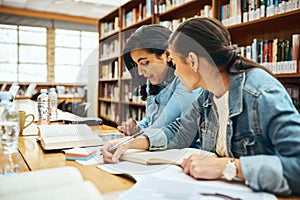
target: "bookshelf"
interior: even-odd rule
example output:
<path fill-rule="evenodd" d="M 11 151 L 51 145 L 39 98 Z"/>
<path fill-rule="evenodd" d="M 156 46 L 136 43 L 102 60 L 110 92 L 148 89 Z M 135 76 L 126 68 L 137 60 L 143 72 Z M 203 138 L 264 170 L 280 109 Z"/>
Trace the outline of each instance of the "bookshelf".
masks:
<path fill-rule="evenodd" d="M 144 114 L 145 106 L 143 102 L 139 101 L 136 93 L 130 86 L 130 76 L 126 70 L 121 57 L 121 52 L 125 45 L 127 39 L 138 27 L 148 24 L 160 24 L 174 30 L 182 21 L 195 16 L 206 16 L 215 18 L 221 21 L 227 26 L 232 38 L 233 43 L 239 47 L 251 46 L 254 40 L 262 41 L 278 39 L 278 41 L 290 41 L 289 45 L 292 46 L 292 34 L 300 34 L 300 26 L 298 25 L 300 20 L 300 0 L 294 0 L 282 1 L 285 5 L 264 5 L 267 1 L 250 1 L 260 5 L 244 5 L 242 0 L 177 0 L 173 1 L 165 0 L 135 0 L 124 4 L 108 15 L 99 20 L 99 36 L 100 34 L 99 45 L 100 50 L 99 67 L 98 115 L 117 125 L 129 117 L 133 117 L 138 120 L 142 118 Z M 300 81 L 299 58 L 295 63 L 296 67 L 293 72 L 288 72 L 275 70 L 275 77 L 285 85 L 293 100 L 296 106 L 300 109 L 299 96 Z M 118 47 L 112 56 L 105 56 L 103 53 L 103 46 L 113 40 L 119 40 Z M 115 93 L 114 99 L 110 95 L 105 96 L 103 92 L 109 88 L 117 88 L 117 90 L 111 89 L 110 93 Z M 110 68 L 110 72 L 106 72 L 114 76 L 103 77 L 103 68 Z M 103 24 L 110 24 L 111 30 L 106 32 Z M 233 11 L 224 16 L 224 11 L 230 7 Z M 282 62 L 276 61 L 278 67 Z M 117 68 L 118 74 L 114 74 Z"/>
<path fill-rule="evenodd" d="M 136 1 L 131 1 L 121 6 L 106 16 L 99 20 L 99 66 L 98 97 L 98 116 L 104 119 L 107 124 L 115 126 L 130 117 L 134 117 L 137 121 L 143 118 L 145 111 L 145 104 L 138 101 L 134 91 L 131 87 L 131 77 L 128 71 L 127 72 L 121 58 L 121 52 L 125 45 L 127 38 L 139 27 L 143 25 L 156 23 L 156 16 L 153 12 L 154 8 L 153 0 L 134 0 Z"/>

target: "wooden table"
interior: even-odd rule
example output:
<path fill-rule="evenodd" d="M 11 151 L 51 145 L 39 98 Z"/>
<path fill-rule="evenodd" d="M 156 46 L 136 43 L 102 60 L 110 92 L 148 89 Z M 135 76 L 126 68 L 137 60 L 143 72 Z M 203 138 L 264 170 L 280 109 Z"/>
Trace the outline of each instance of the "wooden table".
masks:
<path fill-rule="evenodd" d="M 96 165 L 84 166 L 74 161 L 65 160 L 64 154 L 61 152 L 44 152 L 41 147 L 36 141 L 36 136 L 19 136 L 19 150 L 21 157 L 20 170 L 21 172 L 28 171 L 59 167 L 68 166 L 72 166 L 77 168 L 81 173 L 84 179 L 93 182 L 102 194 L 126 190 L 133 186 L 134 182 L 127 178 L 110 174 L 100 169 L 96 168 Z M 20 100 L 19 105 L 20 109 L 26 110 L 26 112 L 30 113 L 34 112 L 35 106 L 34 102 L 27 100 Z M 104 125 L 92 127 L 93 132 L 97 134 L 104 133 L 115 132 L 115 128 Z M 294 200 L 300 200 L 300 197 L 278 197 L 279 200 L 283 200 L 287 199 Z"/>
<path fill-rule="evenodd" d="M 37 132 L 25 136 L 19 135 L 19 151 L 21 159 L 20 160 L 20 172 L 36 170 L 59 167 L 68 166 L 73 166 L 77 168 L 81 173 L 84 179 L 93 182 L 102 194 L 124 190 L 128 189 L 135 183 L 131 180 L 123 177 L 113 175 L 106 172 L 100 169 L 96 168 L 96 165 L 84 166 L 74 161 L 66 160 L 64 154 L 58 151 L 56 152 L 44 152 L 40 145 L 36 140 L 37 136 Z M 26 99 L 22 100 L 17 100 L 15 101 L 20 109 L 32 114 L 36 115 L 37 111 L 37 107 L 36 102 Z M 104 133 L 114 132 L 117 130 L 115 128 L 104 125 L 92 127 L 93 132 L 97 134 Z M 69 117 L 74 114 L 59 111 L 62 116 L 67 115 L 65 116 Z"/>
<path fill-rule="evenodd" d="M 74 161 L 65 160 L 65 155 L 61 152 L 44 152 L 38 142 L 36 142 L 36 136 L 19 136 L 19 152 L 23 159 L 21 159 L 21 172 L 51 168 L 67 166 L 72 166 L 77 168 L 81 173 L 84 179 L 93 182 L 102 194 L 124 190 L 128 189 L 135 183 L 131 180 L 123 177 L 113 175 L 106 172 L 100 169 L 96 168 L 96 165 L 84 166 Z M 96 131 L 107 132 L 113 129 L 102 124 L 102 126 L 95 127 L 92 129 Z"/>

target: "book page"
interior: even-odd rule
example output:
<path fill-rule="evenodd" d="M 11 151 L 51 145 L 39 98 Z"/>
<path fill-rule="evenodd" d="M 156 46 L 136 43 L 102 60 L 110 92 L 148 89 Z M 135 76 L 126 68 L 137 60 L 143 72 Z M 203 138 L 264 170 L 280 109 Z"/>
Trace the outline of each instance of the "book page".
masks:
<path fill-rule="evenodd" d="M 96 147 L 86 148 L 75 147 L 75 148 L 64 150 L 63 151 L 65 154 L 65 156 L 69 156 L 80 157 L 84 158 L 96 153 L 99 148 Z"/>
<path fill-rule="evenodd" d="M 98 190 L 92 183 L 88 181 L 84 181 L 84 182 L 75 183 L 71 183 L 67 185 L 52 187 L 47 188 L 43 188 L 39 190 L 23 191 L 22 193 L 14 194 L 9 195 L 5 196 L 5 200 L 27 199 L 34 200 L 64 200 L 68 199 L 77 200 L 102 200 L 102 196 Z"/>
<path fill-rule="evenodd" d="M 39 126 L 41 135 L 41 144 L 44 150 L 59 149 L 63 149 L 75 147 L 96 146 L 103 145 L 104 143 L 102 139 L 93 133 L 89 126 L 88 126 L 84 124 L 73 124 L 71 125 L 41 125 Z"/>
<path fill-rule="evenodd" d="M 263 192 L 255 192 L 249 189 L 245 190 L 241 189 L 234 184 L 231 185 L 231 187 L 223 188 L 221 182 L 214 181 L 214 185 L 207 185 L 208 181 L 198 181 L 190 182 L 182 181 L 179 179 L 175 180 L 171 180 L 161 177 L 149 175 L 144 177 L 142 181 L 138 182 L 131 188 L 127 191 L 123 193 L 119 196 L 118 200 L 138 200 L 142 196 L 149 200 L 156 199 L 170 199 L 174 200 L 191 199 L 236 199 L 251 200 L 255 199 L 266 200 L 276 200 L 275 195 Z"/>
<path fill-rule="evenodd" d="M 97 165 L 97 168 L 101 169 L 107 172 L 112 174 L 126 176 L 138 182 L 140 180 L 146 175 L 148 175 L 153 174 L 157 172 L 162 171 L 171 166 L 172 165 L 146 165 L 135 163 L 136 162 L 121 161 L 121 162 L 114 164 L 103 164 Z M 181 168 L 177 166 L 173 165 L 172 166 L 179 168 Z"/>
<path fill-rule="evenodd" d="M 76 147 L 86 147 L 103 145 L 103 140 L 95 135 L 96 136 L 94 136 L 90 135 L 92 136 L 78 137 L 70 137 L 70 136 L 55 138 L 41 138 L 41 144 L 44 150 L 64 149 Z"/>
<path fill-rule="evenodd" d="M 192 148 L 186 148 L 182 149 L 171 149 L 160 151 L 149 151 L 133 150 L 129 150 L 122 155 L 120 159 L 135 162 L 143 164 L 172 164 L 179 165 L 184 161 L 182 160 L 193 154 L 198 154 L 202 156 L 215 156 L 215 154 L 210 152 L 198 149 Z"/>
<path fill-rule="evenodd" d="M 82 177 L 79 171 L 74 167 L 63 167 L 59 168 L 54 168 L 50 169 L 19 173 L 20 174 L 15 174 L 11 176 L 0 176 L 0 196 L 12 194 L 16 195 L 18 194 L 22 194 L 26 191 L 32 191 L 34 192 L 42 189 L 55 187 L 59 187 L 67 185 L 73 183 L 79 183 L 83 181 Z M 22 198 L 25 199 L 27 198 Z"/>
<path fill-rule="evenodd" d="M 41 134 L 41 138 L 56 138 L 58 137 L 73 136 L 71 137 L 78 136 L 93 135 L 93 133 L 89 126 L 88 126 L 84 124 L 71 124 L 67 125 L 63 124 L 59 124 L 55 125 L 39 125 L 40 132 Z"/>

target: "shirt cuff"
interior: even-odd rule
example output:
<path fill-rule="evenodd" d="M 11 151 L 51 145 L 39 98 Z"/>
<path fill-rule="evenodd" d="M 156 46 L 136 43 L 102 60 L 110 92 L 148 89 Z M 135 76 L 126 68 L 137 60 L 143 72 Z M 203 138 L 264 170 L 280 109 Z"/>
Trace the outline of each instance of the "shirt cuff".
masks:
<path fill-rule="evenodd" d="M 148 129 L 144 129 L 144 134 L 147 138 L 148 136 L 150 147 L 149 145 L 149 150 L 163 150 L 167 149 L 167 138 L 163 131 L 160 129 L 156 129 L 146 128 Z"/>

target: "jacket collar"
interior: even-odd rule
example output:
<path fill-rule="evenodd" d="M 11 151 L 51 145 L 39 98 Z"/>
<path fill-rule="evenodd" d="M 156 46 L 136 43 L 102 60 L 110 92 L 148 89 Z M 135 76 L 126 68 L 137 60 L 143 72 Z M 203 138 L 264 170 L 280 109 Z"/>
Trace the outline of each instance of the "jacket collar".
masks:
<path fill-rule="evenodd" d="M 229 94 L 229 118 L 231 118 L 241 113 L 243 109 L 243 90 L 245 79 L 245 72 L 238 74 L 230 74 Z"/>
<path fill-rule="evenodd" d="M 238 74 L 230 74 L 229 94 L 229 118 L 231 118 L 241 113 L 243 109 L 243 90 L 245 79 L 245 72 Z M 209 92 L 207 95 L 207 97 L 203 97 L 206 99 L 203 104 L 204 107 L 207 107 L 212 105 L 213 103 L 213 94 Z"/>

